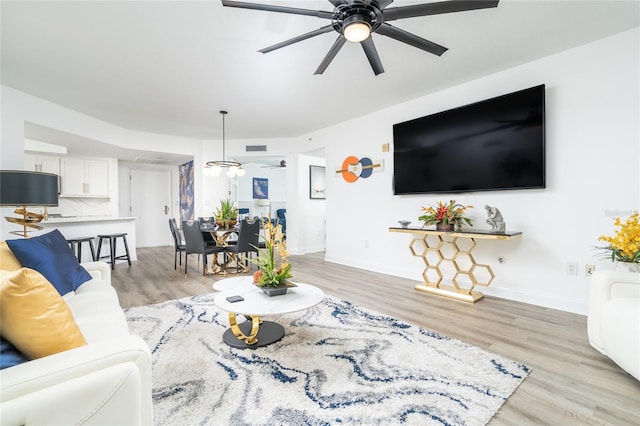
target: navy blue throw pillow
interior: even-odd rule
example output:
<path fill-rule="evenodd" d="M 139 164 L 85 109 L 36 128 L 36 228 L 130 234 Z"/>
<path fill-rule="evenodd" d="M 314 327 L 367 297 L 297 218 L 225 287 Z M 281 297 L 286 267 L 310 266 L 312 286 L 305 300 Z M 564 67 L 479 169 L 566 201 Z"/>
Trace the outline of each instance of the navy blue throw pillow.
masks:
<path fill-rule="evenodd" d="M 28 359 L 21 353 L 18 350 L 15 346 L 8 341 L 0 337 L 0 369 L 8 368 L 21 363 L 28 361 Z"/>
<path fill-rule="evenodd" d="M 77 289 L 83 283 L 91 279 L 89 273 L 81 266 L 71 250 L 63 235 L 57 229 L 46 234 L 31 238 L 15 240 L 6 240 L 7 244 L 22 266 L 38 271 L 53 285 L 62 296 Z"/>

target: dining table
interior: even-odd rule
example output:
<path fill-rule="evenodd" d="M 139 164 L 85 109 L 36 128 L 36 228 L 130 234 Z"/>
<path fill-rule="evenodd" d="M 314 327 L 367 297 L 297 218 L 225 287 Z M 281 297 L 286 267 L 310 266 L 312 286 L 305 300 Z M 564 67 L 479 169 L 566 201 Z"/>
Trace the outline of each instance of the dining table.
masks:
<path fill-rule="evenodd" d="M 235 226 L 227 228 L 221 227 L 216 225 L 212 226 L 206 223 L 200 225 L 200 232 L 208 234 L 213 238 L 217 246 L 227 246 L 233 243 L 234 239 L 236 239 L 239 234 L 239 226 Z M 228 273 L 228 266 L 234 262 L 238 262 L 237 258 L 233 256 L 227 257 L 225 252 L 223 262 L 218 262 L 217 255 L 211 266 L 211 273 L 225 275 Z M 234 270 L 238 268 L 233 268 Z"/>

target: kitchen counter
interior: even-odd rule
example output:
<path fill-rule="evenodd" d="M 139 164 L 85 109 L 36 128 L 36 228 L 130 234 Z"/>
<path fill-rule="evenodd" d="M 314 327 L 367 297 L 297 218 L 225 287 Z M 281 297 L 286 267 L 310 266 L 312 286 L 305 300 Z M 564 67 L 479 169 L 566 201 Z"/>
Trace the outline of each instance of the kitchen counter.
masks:
<path fill-rule="evenodd" d="M 39 223 L 44 226 L 49 223 L 54 223 L 56 224 L 63 223 L 94 222 L 103 221 L 126 221 L 139 219 L 136 217 L 123 217 L 101 216 L 67 216 L 63 217 L 51 217 L 46 220 Z"/>
<path fill-rule="evenodd" d="M 137 217 L 84 216 L 78 216 L 76 217 L 56 217 L 41 221 L 39 224 L 44 229 L 38 231 L 34 231 L 30 234 L 33 236 L 49 232 L 57 228 L 65 238 L 94 237 L 97 251 L 97 235 L 101 234 L 122 233 L 127 233 L 127 242 L 132 262 L 137 260 L 136 247 L 136 223 Z M 90 261 L 90 250 L 85 246 L 82 251 L 83 256 L 82 261 Z M 117 255 L 124 254 L 124 247 L 121 239 L 118 239 L 117 246 Z M 101 256 L 108 255 L 109 251 L 108 240 L 103 245 L 101 252 Z M 118 261 L 118 266 L 122 263 Z"/>

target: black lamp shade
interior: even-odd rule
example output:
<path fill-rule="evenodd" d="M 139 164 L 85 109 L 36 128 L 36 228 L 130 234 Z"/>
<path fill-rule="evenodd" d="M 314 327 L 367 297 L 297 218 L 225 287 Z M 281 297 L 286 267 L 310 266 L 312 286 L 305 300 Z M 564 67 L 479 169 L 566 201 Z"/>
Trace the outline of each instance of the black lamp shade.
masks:
<path fill-rule="evenodd" d="M 0 206 L 58 206 L 58 176 L 54 174 L 27 171 L 7 170 L 0 170 Z"/>

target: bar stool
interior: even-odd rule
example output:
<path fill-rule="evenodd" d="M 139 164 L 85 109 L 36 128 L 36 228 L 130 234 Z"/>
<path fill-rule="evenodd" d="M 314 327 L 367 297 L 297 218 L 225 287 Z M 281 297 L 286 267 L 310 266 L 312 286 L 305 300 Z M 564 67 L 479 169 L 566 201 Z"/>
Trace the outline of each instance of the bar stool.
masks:
<path fill-rule="evenodd" d="M 82 262 L 82 243 L 88 242 L 91 252 L 91 258 L 93 261 L 97 260 L 94 244 L 93 242 L 94 238 L 92 237 L 80 237 L 74 238 L 66 239 L 67 243 L 69 244 L 74 256 L 76 256 L 76 246 L 77 248 L 77 257 L 79 262 Z"/>
<path fill-rule="evenodd" d="M 111 269 L 114 269 L 116 260 L 127 260 L 129 265 L 131 265 L 131 263 L 126 236 L 128 233 L 118 233 L 116 234 L 106 234 L 98 235 L 98 242 L 97 259 L 101 259 L 100 254 L 103 240 L 107 239 L 109 241 L 110 251 L 110 256 L 104 256 L 101 258 L 110 258 Z M 126 254 L 124 255 L 116 256 L 116 248 L 117 238 L 122 238 Z"/>

